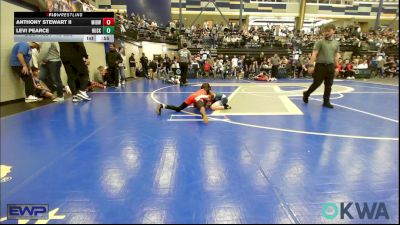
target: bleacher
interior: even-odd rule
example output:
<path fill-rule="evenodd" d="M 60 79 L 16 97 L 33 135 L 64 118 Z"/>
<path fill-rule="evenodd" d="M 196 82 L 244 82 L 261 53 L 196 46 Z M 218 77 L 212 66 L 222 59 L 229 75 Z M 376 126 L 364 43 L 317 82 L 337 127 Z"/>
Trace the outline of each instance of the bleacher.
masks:
<path fill-rule="evenodd" d="M 388 56 L 395 57 L 399 57 L 399 53 L 398 49 L 399 51 L 398 47 L 391 47 L 393 48 L 389 48 L 385 50 L 386 55 Z"/>
<path fill-rule="evenodd" d="M 192 55 L 199 54 L 199 52 L 200 52 L 202 48 L 188 48 L 188 51 L 189 49 Z M 219 56 L 217 55 L 219 54 L 217 49 L 211 49 L 209 50 L 210 52 L 210 56 L 215 58 L 215 57 Z"/>
<path fill-rule="evenodd" d="M 234 55 L 239 56 L 245 55 L 247 58 L 247 56 L 252 57 L 259 57 L 261 53 L 264 53 L 264 57 L 268 57 L 267 58 L 271 57 L 275 54 L 277 54 L 282 57 L 283 56 L 289 57 L 291 55 L 291 51 L 286 48 L 275 47 L 271 48 L 269 47 L 265 47 L 267 48 L 221 48 L 211 49 L 211 57 L 215 57 L 219 55 L 228 55 L 229 57 L 233 57 Z M 193 54 L 197 54 L 200 52 L 201 48 L 188 48 L 191 52 Z"/>
<path fill-rule="evenodd" d="M 156 36 L 151 32 L 147 30 L 143 29 L 129 29 L 123 34 L 118 30 L 120 29 L 116 29 L 115 32 L 115 37 L 122 40 L 131 41 L 149 41 L 159 43 L 163 43 L 175 45 L 178 43 L 177 39 L 166 37 L 166 35 Z"/>

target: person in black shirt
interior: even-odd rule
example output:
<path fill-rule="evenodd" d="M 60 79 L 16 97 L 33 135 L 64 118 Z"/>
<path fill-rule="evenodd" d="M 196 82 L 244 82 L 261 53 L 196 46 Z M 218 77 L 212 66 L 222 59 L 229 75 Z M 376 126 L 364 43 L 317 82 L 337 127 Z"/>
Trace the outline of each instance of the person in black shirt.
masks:
<path fill-rule="evenodd" d="M 68 85 L 71 90 L 73 97 L 73 102 L 77 102 L 83 100 L 92 100 L 85 91 L 88 85 L 89 75 L 88 65 L 90 64 L 89 58 L 85 48 L 84 44 L 80 42 L 59 42 L 60 52 L 60 57 L 64 66 L 68 79 Z"/>
<path fill-rule="evenodd" d="M 143 53 L 141 59 L 140 57 L 140 61 L 141 63 L 144 76 L 148 77 L 148 59 L 145 55 L 145 53 Z"/>
<path fill-rule="evenodd" d="M 165 54 L 164 64 L 165 64 L 166 71 L 168 74 L 171 70 L 171 59 L 166 55 Z"/>
<path fill-rule="evenodd" d="M 244 60 L 245 68 L 245 78 L 248 78 L 250 72 L 250 68 L 253 62 L 252 61 L 249 55 L 247 55 Z"/>
<path fill-rule="evenodd" d="M 264 52 L 261 52 L 258 58 L 257 57 L 257 61 L 258 65 L 261 65 L 264 59 Z"/>
<path fill-rule="evenodd" d="M 149 77 L 150 79 L 154 79 L 154 74 L 156 73 L 157 69 L 157 65 L 156 60 L 151 60 L 149 64 Z"/>
<path fill-rule="evenodd" d="M 352 56 L 360 56 L 361 42 L 356 36 L 353 36 L 352 43 L 352 52 L 353 50 Z"/>
<path fill-rule="evenodd" d="M 122 62 L 123 60 L 120 54 L 116 51 L 116 47 L 115 44 L 110 44 L 109 49 L 110 50 L 106 55 L 106 63 L 108 67 L 108 71 L 109 75 L 113 80 L 113 82 L 116 88 L 120 87 L 119 86 L 119 81 L 118 64 Z"/>
<path fill-rule="evenodd" d="M 135 80 L 137 78 L 136 75 L 136 63 L 134 55 L 134 53 L 132 53 L 129 59 L 130 71 L 131 78 L 132 76 Z"/>

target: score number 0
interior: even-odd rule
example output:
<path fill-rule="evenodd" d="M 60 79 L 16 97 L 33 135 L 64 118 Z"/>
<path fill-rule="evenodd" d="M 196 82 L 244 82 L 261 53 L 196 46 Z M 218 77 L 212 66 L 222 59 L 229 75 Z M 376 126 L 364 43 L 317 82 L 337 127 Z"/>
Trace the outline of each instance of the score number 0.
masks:
<path fill-rule="evenodd" d="M 103 26 L 114 26 L 115 20 L 114 22 L 114 18 L 103 18 Z"/>

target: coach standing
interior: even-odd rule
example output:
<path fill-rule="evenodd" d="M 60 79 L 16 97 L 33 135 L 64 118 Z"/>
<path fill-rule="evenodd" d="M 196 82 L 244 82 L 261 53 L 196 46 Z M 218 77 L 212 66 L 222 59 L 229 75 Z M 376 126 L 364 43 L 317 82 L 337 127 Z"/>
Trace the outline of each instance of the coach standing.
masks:
<path fill-rule="evenodd" d="M 187 44 L 185 43 L 183 43 L 183 49 L 179 50 L 178 53 L 178 59 L 179 65 L 181 72 L 180 86 L 188 85 L 187 84 L 187 82 L 186 77 L 187 79 L 188 66 L 190 62 L 191 58 L 191 53 L 187 48 Z"/>
<path fill-rule="evenodd" d="M 324 80 L 324 85 L 323 106 L 329 108 L 333 108 L 330 102 L 330 97 L 331 89 L 335 75 L 335 73 L 339 72 L 335 69 L 340 57 L 339 50 L 339 42 L 333 39 L 334 34 L 336 29 L 333 24 L 327 24 L 323 29 L 323 33 L 324 39 L 320 40 L 315 43 L 312 55 L 308 67 L 308 73 L 312 75 L 313 73 L 313 82 L 307 91 L 303 92 L 303 101 L 308 104 L 308 99 L 311 93 L 313 93 L 322 83 Z"/>

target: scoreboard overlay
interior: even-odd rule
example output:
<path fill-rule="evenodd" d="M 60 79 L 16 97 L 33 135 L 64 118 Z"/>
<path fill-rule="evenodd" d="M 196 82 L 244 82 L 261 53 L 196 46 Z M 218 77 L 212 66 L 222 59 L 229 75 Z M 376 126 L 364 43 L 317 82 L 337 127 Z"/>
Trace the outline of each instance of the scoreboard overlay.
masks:
<path fill-rule="evenodd" d="M 115 21 L 113 12 L 31 12 L 14 12 L 14 41 L 18 42 L 23 41 L 48 42 L 114 42 L 114 29 Z"/>

